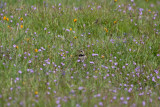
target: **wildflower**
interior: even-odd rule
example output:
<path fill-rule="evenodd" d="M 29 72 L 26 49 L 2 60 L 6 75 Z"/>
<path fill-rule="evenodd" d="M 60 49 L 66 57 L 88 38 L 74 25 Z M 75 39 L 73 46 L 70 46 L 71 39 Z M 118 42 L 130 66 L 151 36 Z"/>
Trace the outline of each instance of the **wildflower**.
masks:
<path fill-rule="evenodd" d="M 145 101 L 143 101 L 142 104 L 144 107 L 146 105 Z"/>
<path fill-rule="evenodd" d="M 80 90 L 85 89 L 82 87 L 77 88 Z"/>
<path fill-rule="evenodd" d="M 95 72 L 96 73 L 98 73 L 97 69 Z"/>
<path fill-rule="evenodd" d="M 90 64 L 94 64 L 94 62 L 92 61 L 90 61 Z"/>
<path fill-rule="evenodd" d="M 71 58 L 73 55 L 70 55 Z"/>
<path fill-rule="evenodd" d="M 72 31 L 72 28 L 68 29 L 71 31 Z"/>
<path fill-rule="evenodd" d="M 101 102 L 99 102 L 99 106 L 103 106 L 103 103 Z"/>
<path fill-rule="evenodd" d="M 9 18 L 6 18 L 6 21 L 9 21 Z"/>
<path fill-rule="evenodd" d="M 106 56 L 102 55 L 101 58 L 104 58 Z"/>
<path fill-rule="evenodd" d="M 21 16 L 20 20 L 23 21 L 23 18 Z"/>
<path fill-rule="evenodd" d="M 28 43 L 29 39 L 29 38 L 26 39 Z"/>
<path fill-rule="evenodd" d="M 114 2 L 117 2 L 117 0 L 114 0 Z"/>
<path fill-rule="evenodd" d="M 38 49 L 35 49 L 35 52 L 38 52 Z"/>
<path fill-rule="evenodd" d="M 92 54 L 92 56 L 98 56 L 98 54 Z"/>
<path fill-rule="evenodd" d="M 25 82 L 22 82 L 23 85 L 25 85 Z"/>
<path fill-rule="evenodd" d="M 16 46 L 14 43 L 13 47 L 15 48 Z"/>
<path fill-rule="evenodd" d="M 5 20 L 8 18 L 5 16 L 2 18 Z"/>
<path fill-rule="evenodd" d="M 114 24 L 118 23 L 116 22 L 118 21 L 114 21 Z"/>
<path fill-rule="evenodd" d="M 74 22 L 77 22 L 77 19 L 74 19 Z"/>
<path fill-rule="evenodd" d="M 29 60 L 28 63 L 31 63 L 33 61 Z"/>
<path fill-rule="evenodd" d="M 148 2 L 148 0 L 144 0 L 147 2 Z"/>
<path fill-rule="evenodd" d="M 10 28 L 9 24 L 8 27 L 9 28 Z"/>
<path fill-rule="evenodd" d="M 22 74 L 22 71 L 19 70 L 18 73 L 21 74 Z"/>
<path fill-rule="evenodd" d="M 108 30 L 107 28 L 106 28 L 104 28 L 107 34 Z"/>
<path fill-rule="evenodd" d="M 38 95 L 38 91 L 35 91 L 35 95 Z"/>
<path fill-rule="evenodd" d="M 149 12 L 151 12 L 150 8 L 148 11 Z"/>
<path fill-rule="evenodd" d="M 17 49 L 20 47 L 16 46 L 16 50 Z"/>
<path fill-rule="evenodd" d="M 77 39 L 76 35 L 75 37 L 74 35 L 74 39 Z"/>
<path fill-rule="evenodd" d="M 19 26 L 22 28 L 23 28 L 23 25 Z"/>
<path fill-rule="evenodd" d="M 121 96 L 120 100 L 124 100 L 123 96 L 122 98 Z"/>

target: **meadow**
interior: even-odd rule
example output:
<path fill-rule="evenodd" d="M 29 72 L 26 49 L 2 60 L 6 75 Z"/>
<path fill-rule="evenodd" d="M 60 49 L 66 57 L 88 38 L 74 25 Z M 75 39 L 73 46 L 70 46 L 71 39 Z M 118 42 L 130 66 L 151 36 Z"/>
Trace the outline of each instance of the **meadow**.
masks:
<path fill-rule="evenodd" d="M 140 107 L 144 106 L 149 107 L 160 107 L 160 47 L 160 18 L 159 14 L 160 10 L 160 1 L 156 0 L 44 0 L 1 0 L 0 3 L 0 82 L 0 107 L 68 107 Z M 87 58 L 83 61 L 79 60 L 79 50 L 83 50 Z"/>

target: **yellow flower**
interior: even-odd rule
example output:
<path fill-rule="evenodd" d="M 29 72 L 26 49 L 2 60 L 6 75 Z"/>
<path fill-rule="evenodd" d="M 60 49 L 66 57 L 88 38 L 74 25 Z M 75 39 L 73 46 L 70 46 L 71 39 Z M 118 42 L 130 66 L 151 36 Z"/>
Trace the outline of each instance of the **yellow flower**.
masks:
<path fill-rule="evenodd" d="M 21 16 L 20 20 L 23 21 L 23 18 Z"/>
<path fill-rule="evenodd" d="M 74 35 L 74 39 L 77 39 L 76 35 L 75 37 Z"/>
<path fill-rule="evenodd" d="M 148 2 L 148 0 L 144 0 L 147 2 Z"/>
<path fill-rule="evenodd" d="M 5 16 L 2 18 L 5 20 L 8 18 Z"/>
<path fill-rule="evenodd" d="M 77 19 L 74 19 L 74 22 L 77 22 Z"/>
<path fill-rule="evenodd" d="M 102 55 L 101 58 L 104 58 L 106 56 Z"/>
<path fill-rule="evenodd" d="M 117 2 L 117 0 L 114 0 L 114 2 Z"/>
<path fill-rule="evenodd" d="M 149 12 L 151 12 L 150 8 L 148 11 Z"/>
<path fill-rule="evenodd" d="M 20 47 L 16 46 L 16 50 L 17 49 Z"/>
<path fill-rule="evenodd" d="M 72 28 L 70 28 L 70 31 L 72 31 Z"/>
<path fill-rule="evenodd" d="M 25 82 L 23 80 L 22 84 L 25 85 Z"/>
<path fill-rule="evenodd" d="M 9 28 L 10 28 L 9 24 L 8 27 Z"/>
<path fill-rule="evenodd" d="M 27 38 L 27 43 L 29 40 L 29 38 Z"/>
<path fill-rule="evenodd" d="M 35 49 L 35 52 L 38 52 L 38 49 Z"/>
<path fill-rule="evenodd" d="M 73 55 L 70 55 L 71 58 Z"/>
<path fill-rule="evenodd" d="M 95 73 L 98 73 L 98 71 L 95 71 Z"/>
<path fill-rule="evenodd" d="M 23 28 L 23 25 L 20 25 L 21 28 Z"/>
<path fill-rule="evenodd" d="M 6 21 L 9 21 L 9 18 L 6 18 Z"/>
<path fill-rule="evenodd" d="M 114 21 L 114 24 L 118 23 L 116 22 L 118 21 Z"/>
<path fill-rule="evenodd" d="M 106 28 L 104 28 L 107 33 L 108 31 L 108 29 Z"/>
<path fill-rule="evenodd" d="M 35 95 L 38 95 L 38 91 L 35 91 Z"/>

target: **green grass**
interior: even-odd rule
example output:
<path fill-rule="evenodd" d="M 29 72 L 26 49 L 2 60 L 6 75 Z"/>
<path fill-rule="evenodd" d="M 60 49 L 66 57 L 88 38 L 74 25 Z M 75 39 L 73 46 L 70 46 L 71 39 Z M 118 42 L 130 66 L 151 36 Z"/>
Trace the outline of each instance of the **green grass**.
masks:
<path fill-rule="evenodd" d="M 0 10 L 1 16 L 0 23 L 0 88 L 0 104 L 2 107 L 11 106 L 15 107 L 24 106 L 28 107 L 32 106 L 41 107 L 51 107 L 56 106 L 69 107 L 82 106 L 80 107 L 107 106 L 140 106 L 144 105 L 149 107 L 152 106 L 159 106 L 160 102 L 159 88 L 160 52 L 160 20 L 159 13 L 156 14 L 160 8 L 160 3 L 157 1 L 142 1 L 134 0 L 135 6 L 131 1 L 119 0 L 117 2 L 104 0 L 99 1 L 95 0 L 75 0 L 77 1 L 69 0 L 46 0 L 45 2 L 42 0 L 6 0 L 6 7 L 2 1 L 3 6 Z M 87 57 L 84 62 L 77 62 L 80 49 L 84 50 Z M 143 8 L 142 15 L 139 15 L 139 8 Z M 128 11 L 129 5 L 132 6 L 132 10 Z M 98 56 L 94 56 L 91 54 L 98 54 Z M 9 18 L 8 22 L 4 17 Z M 23 17 L 23 22 L 19 19 Z M 104 31 L 107 27 L 108 32 Z M 150 7 L 153 3 L 154 7 Z M 77 22 L 73 21 L 77 18 Z M 117 20 L 117 24 L 113 22 Z M 23 28 L 19 27 L 23 24 Z M 35 52 L 37 48 L 39 52 Z M 98 9 L 99 5 L 102 7 Z"/>

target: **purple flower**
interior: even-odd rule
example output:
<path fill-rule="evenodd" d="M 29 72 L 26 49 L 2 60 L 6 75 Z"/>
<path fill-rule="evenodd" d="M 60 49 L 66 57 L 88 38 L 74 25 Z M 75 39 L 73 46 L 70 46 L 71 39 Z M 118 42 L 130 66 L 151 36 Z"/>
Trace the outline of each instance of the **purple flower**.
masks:
<path fill-rule="evenodd" d="M 128 102 L 127 101 L 123 101 L 123 104 L 128 104 Z"/>
<path fill-rule="evenodd" d="M 84 67 L 86 67 L 86 64 L 83 64 Z"/>
<path fill-rule="evenodd" d="M 60 100 L 58 100 L 57 99 L 56 104 L 59 104 L 60 102 Z"/>
<path fill-rule="evenodd" d="M 152 81 L 155 82 L 156 82 L 155 77 L 152 77 Z"/>
<path fill-rule="evenodd" d="M 94 62 L 92 61 L 90 61 L 90 64 L 94 64 Z"/>
<path fill-rule="evenodd" d="M 133 9 L 132 8 L 130 5 L 128 8 L 129 11 Z"/>
<path fill-rule="evenodd" d="M 62 61 L 61 64 L 63 67 L 65 65 Z"/>
<path fill-rule="evenodd" d="M 78 104 L 76 104 L 76 107 L 82 107 Z"/>
<path fill-rule="evenodd" d="M 77 88 L 80 90 L 81 90 L 84 88 L 82 87 Z"/>
<path fill-rule="evenodd" d="M 11 86 L 10 90 L 12 91 L 13 89 Z"/>
<path fill-rule="evenodd" d="M 61 6 L 61 4 L 60 2 L 58 6 Z"/>
<path fill-rule="evenodd" d="M 77 62 L 80 62 L 80 60 L 77 60 Z"/>
<path fill-rule="evenodd" d="M 31 63 L 33 61 L 29 60 L 28 63 Z"/>
<path fill-rule="evenodd" d="M 7 103 L 7 106 L 10 106 L 10 103 Z"/>
<path fill-rule="evenodd" d="M 13 47 L 15 48 L 16 46 L 14 43 Z"/>
<path fill-rule="evenodd" d="M 142 104 L 144 107 L 146 103 L 145 102 L 144 100 L 142 103 Z"/>
<path fill-rule="evenodd" d="M 117 61 L 115 64 L 114 62 L 114 65 L 118 65 Z"/>
<path fill-rule="evenodd" d="M 102 6 L 97 6 L 97 9 L 100 9 L 101 7 Z"/>
<path fill-rule="evenodd" d="M 122 98 L 121 96 L 120 100 L 124 100 L 123 96 Z"/>
<path fill-rule="evenodd" d="M 103 106 L 103 103 L 101 102 L 99 102 L 99 106 Z"/>
<path fill-rule="evenodd" d="M 22 71 L 20 70 L 17 72 L 20 74 L 22 74 Z"/>
<path fill-rule="evenodd" d="M 92 56 L 98 56 L 98 54 L 94 54 L 93 52 Z"/>
<path fill-rule="evenodd" d="M 129 98 L 131 97 L 127 97 L 127 100 L 131 99 Z"/>
<path fill-rule="evenodd" d="M 117 97 L 115 96 L 113 97 L 114 101 Z"/>
<path fill-rule="evenodd" d="M 125 69 L 125 66 L 121 67 L 124 69 Z"/>
<path fill-rule="evenodd" d="M 34 7 L 34 10 L 36 10 L 36 7 Z"/>

